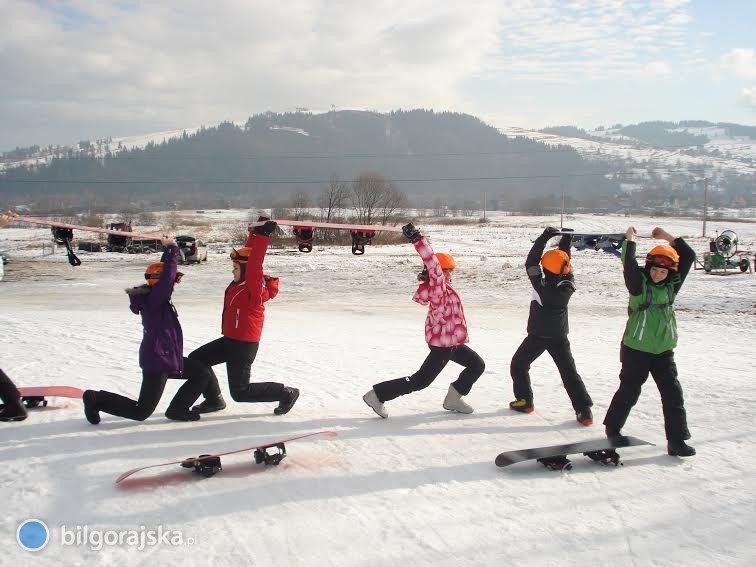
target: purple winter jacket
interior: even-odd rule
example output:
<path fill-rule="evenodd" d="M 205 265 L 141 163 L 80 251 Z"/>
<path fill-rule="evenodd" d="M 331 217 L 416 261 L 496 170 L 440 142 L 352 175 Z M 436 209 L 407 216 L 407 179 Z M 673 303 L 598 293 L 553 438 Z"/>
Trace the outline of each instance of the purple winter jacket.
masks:
<path fill-rule="evenodd" d="M 177 264 L 178 246 L 169 246 L 163 253 L 161 260 L 164 264 L 162 275 L 154 286 L 143 285 L 125 290 L 130 298 L 130 308 L 133 313 L 141 315 L 143 327 L 143 338 L 140 346 L 139 357 L 140 368 L 148 372 L 176 374 L 183 372 L 183 334 L 176 310 L 171 302 L 171 297 L 177 272 Z"/>

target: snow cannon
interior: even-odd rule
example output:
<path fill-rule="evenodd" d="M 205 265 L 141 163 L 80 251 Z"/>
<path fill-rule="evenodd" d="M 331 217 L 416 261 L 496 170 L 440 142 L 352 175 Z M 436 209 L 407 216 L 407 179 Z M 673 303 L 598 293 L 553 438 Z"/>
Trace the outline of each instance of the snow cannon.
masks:
<path fill-rule="evenodd" d="M 733 230 L 724 230 L 715 237 L 710 239 L 708 252 L 704 253 L 702 267 L 707 274 L 728 275 L 728 269 L 734 270 L 738 270 L 742 273 L 751 270 L 750 263 L 748 258 L 749 252 L 740 252 L 738 249 L 738 236 Z M 699 262 L 697 261 L 696 269 L 699 269 Z"/>

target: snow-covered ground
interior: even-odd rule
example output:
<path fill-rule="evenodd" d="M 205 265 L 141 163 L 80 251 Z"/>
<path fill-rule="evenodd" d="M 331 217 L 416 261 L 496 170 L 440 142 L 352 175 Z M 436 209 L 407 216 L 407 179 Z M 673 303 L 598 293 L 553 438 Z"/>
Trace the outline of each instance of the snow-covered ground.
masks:
<path fill-rule="evenodd" d="M 531 240 L 559 217 L 499 217 L 486 225 L 441 226 L 417 221 L 437 250 L 454 253 L 460 266 L 454 282 L 464 302 L 473 348 L 486 360 L 486 370 L 467 398 L 476 411 L 468 416 L 443 411 L 441 401 L 460 368 L 451 363 L 428 389 L 388 402 L 389 420 L 379 419 L 360 399 L 373 383 L 414 373 L 428 352 L 422 336 L 426 309 L 411 301 L 421 263 L 410 244 L 368 248 L 364 257 L 353 256 L 348 248 L 315 248 L 311 254 L 276 248 L 266 258 L 266 271 L 281 277 L 281 294 L 267 306 L 267 320 L 252 380 L 275 380 L 300 388 L 303 394 L 289 415 L 273 416 L 273 404 L 235 404 L 226 393 L 227 409 L 191 424 L 167 421 L 162 414 L 179 384 L 170 382 L 156 413 L 142 424 L 106 415 L 98 427 L 85 421 L 80 401 L 56 399 L 23 422 L 0 424 L 2 565 L 298 565 L 752 565 L 756 552 L 753 527 L 756 523 L 756 439 L 753 346 L 756 342 L 756 276 L 751 273 L 720 277 L 693 270 L 676 303 L 681 337 L 676 356 L 697 457 L 684 460 L 667 456 L 658 391 L 650 379 L 624 431 L 657 444 L 621 450 L 625 466 L 608 469 L 576 455 L 572 472 L 551 472 L 532 462 L 499 470 L 492 461 L 500 451 L 602 437 L 601 419 L 618 384 L 618 349 L 626 317 L 626 295 L 618 258 L 604 252 L 584 251 L 573 254 L 578 290 L 570 305 L 571 341 L 578 368 L 593 398 L 596 425 L 585 429 L 577 423 L 552 361 L 544 356 L 532 368 L 536 412 L 527 416 L 508 410 L 512 396 L 508 362 L 525 333 L 530 290 L 522 265 Z M 142 378 L 136 361 L 141 332 L 140 319 L 130 313 L 123 288 L 141 282 L 144 267 L 159 256 L 79 253 L 83 265 L 71 268 L 63 253 L 41 256 L 48 228 L 0 229 L 0 248 L 13 251 L 4 282 L 0 282 L 1 366 L 18 385 L 63 384 L 136 395 Z M 219 336 L 223 290 L 232 277 L 223 232 L 245 227 L 248 211 L 225 211 L 212 217 L 210 262 L 181 268 L 187 274 L 173 295 L 184 328 L 186 352 Z M 287 446 L 289 455 L 278 468 L 255 465 L 248 453 L 226 457 L 222 473 L 204 480 L 177 466 L 146 471 L 122 487 L 114 479 L 128 468 L 253 445 L 305 432 L 337 430 L 338 437 L 296 441 Z M 686 238 L 700 255 L 709 248 L 699 221 L 601 216 L 569 216 L 564 224 L 580 231 L 623 232 L 630 223 L 647 236 L 656 224 Z M 15 542 L 18 525 L 34 517 L 50 528 L 50 543 L 40 552 L 27 552 Z M 720 226 L 710 220 L 707 231 L 732 229 L 740 236 L 740 249 L 756 250 L 756 224 L 731 220 Z M 129 539 L 159 528 L 181 536 L 183 543 L 140 546 Z M 123 543 L 98 545 L 100 537 L 117 539 L 120 531 Z M 640 241 L 644 253 L 655 241 Z M 223 384 L 226 369 L 215 367 Z"/>

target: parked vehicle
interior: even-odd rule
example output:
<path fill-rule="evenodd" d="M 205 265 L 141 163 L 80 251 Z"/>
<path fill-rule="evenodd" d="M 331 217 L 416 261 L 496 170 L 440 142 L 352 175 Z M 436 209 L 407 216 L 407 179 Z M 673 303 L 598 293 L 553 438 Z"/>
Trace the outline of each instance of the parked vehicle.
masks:
<path fill-rule="evenodd" d="M 160 240 L 154 239 L 132 238 L 129 236 L 123 236 L 115 234 L 108 234 L 106 250 L 109 252 L 130 253 L 150 253 L 162 251 L 162 246 Z M 105 227 L 111 230 L 131 232 L 132 227 L 130 222 L 118 222 L 107 224 Z"/>
<path fill-rule="evenodd" d="M 180 254 L 179 263 L 184 264 L 206 262 L 208 258 L 208 249 L 206 244 L 201 240 L 189 235 L 176 236 L 176 240 Z"/>

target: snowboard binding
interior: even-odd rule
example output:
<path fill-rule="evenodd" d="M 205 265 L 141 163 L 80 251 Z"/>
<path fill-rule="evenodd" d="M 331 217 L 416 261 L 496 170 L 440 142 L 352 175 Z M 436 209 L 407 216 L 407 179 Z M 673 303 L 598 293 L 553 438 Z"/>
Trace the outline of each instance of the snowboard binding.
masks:
<path fill-rule="evenodd" d="M 623 464 L 618 453 L 612 449 L 608 449 L 606 450 L 601 450 L 583 453 L 587 457 L 605 466 L 613 465 L 615 466 L 622 466 Z"/>
<path fill-rule="evenodd" d="M 572 465 L 569 459 L 564 455 L 557 455 L 559 456 L 549 457 L 537 459 L 538 462 L 544 465 L 547 469 L 552 470 L 558 471 L 565 470 L 572 470 Z"/>
<path fill-rule="evenodd" d="M 371 244 L 372 240 L 375 236 L 375 231 L 365 231 L 351 230 L 352 244 L 352 253 L 355 255 L 363 255 L 365 252 L 365 245 Z"/>
<path fill-rule="evenodd" d="M 287 455 L 284 443 L 277 443 L 277 444 L 265 447 L 262 447 L 255 449 L 254 454 L 255 461 L 257 464 L 274 465 L 278 465 Z M 275 452 L 268 453 L 269 449 L 275 450 Z"/>
<path fill-rule="evenodd" d="M 181 466 L 185 468 L 189 468 L 206 478 L 211 477 L 222 470 L 220 457 L 215 457 L 204 459 L 204 457 L 212 457 L 209 455 L 200 455 L 197 459 L 193 458 L 188 459 L 182 462 Z M 198 459 L 202 459 L 204 460 L 196 460 Z"/>
<path fill-rule="evenodd" d="M 293 233 L 296 239 L 298 246 L 300 252 L 308 253 L 312 251 L 312 245 L 314 237 L 314 230 L 312 227 L 302 226 L 295 226 L 293 229 Z"/>
<path fill-rule="evenodd" d="M 48 405 L 48 401 L 42 396 L 26 396 L 22 398 L 22 402 L 26 408 L 30 409 L 40 407 L 45 407 Z"/>

